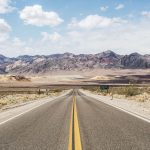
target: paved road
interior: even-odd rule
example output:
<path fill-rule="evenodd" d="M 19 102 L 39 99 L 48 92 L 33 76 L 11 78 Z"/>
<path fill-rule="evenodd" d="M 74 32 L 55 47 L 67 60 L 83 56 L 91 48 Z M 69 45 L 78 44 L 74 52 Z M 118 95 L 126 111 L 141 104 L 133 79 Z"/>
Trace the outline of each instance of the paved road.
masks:
<path fill-rule="evenodd" d="M 41 106 L 36 109 L 29 112 L 4 124 L 0 125 L 0 150 L 68 150 L 68 145 L 70 130 L 70 121 L 74 97 L 76 97 L 76 104 L 78 121 L 79 125 L 82 148 L 84 150 L 150 150 L 150 124 L 146 122 L 114 108 L 94 99 L 88 97 L 84 95 L 78 91 L 76 91 L 67 95 L 45 104 Z M 75 124 L 75 121 L 71 122 Z"/>
<path fill-rule="evenodd" d="M 0 126 L 0 150 L 67 150 L 68 146 L 69 125 L 70 121 L 70 116 L 72 101 L 72 94 L 68 94 L 67 96 L 63 96 L 63 97 L 45 104 L 36 109 L 25 114 Z"/>
<path fill-rule="evenodd" d="M 83 95 L 81 94 L 83 93 L 78 92 L 77 100 L 78 116 L 80 128 L 82 142 L 82 146 L 84 150 L 150 150 L 150 124 L 146 122 L 132 116 L 128 114 L 118 110 L 101 102 Z"/>

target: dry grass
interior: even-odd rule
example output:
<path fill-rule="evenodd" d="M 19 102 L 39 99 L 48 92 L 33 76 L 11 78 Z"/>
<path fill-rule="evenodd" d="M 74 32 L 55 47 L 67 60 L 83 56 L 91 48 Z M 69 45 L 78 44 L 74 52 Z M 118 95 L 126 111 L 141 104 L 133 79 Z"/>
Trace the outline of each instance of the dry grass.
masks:
<path fill-rule="evenodd" d="M 62 91 L 63 90 L 56 89 L 55 91 L 55 89 L 51 91 L 44 91 L 40 90 L 35 92 L 34 93 L 29 91 L 30 92 L 23 92 L 21 93 L 17 91 L 12 93 L 11 91 L 10 94 L 7 90 L 7 92 L 0 92 L 0 109 L 4 107 L 13 105 L 18 104 L 24 103 L 30 101 L 37 100 L 45 97 L 52 96 L 58 96 Z"/>
<path fill-rule="evenodd" d="M 131 85 L 131 86 L 122 87 L 116 88 L 111 88 L 110 91 L 111 93 L 121 95 L 125 95 L 127 97 L 131 96 L 135 96 L 141 94 L 141 93 L 140 89 Z"/>
<path fill-rule="evenodd" d="M 85 89 L 88 90 L 99 95 L 108 96 L 113 96 L 115 98 L 123 99 L 134 100 L 140 102 L 146 102 L 146 101 L 150 102 L 150 87 L 137 87 L 133 85 L 129 85 L 131 86 L 121 87 L 111 87 L 108 91 L 106 90 L 101 91 L 99 88 L 95 87 L 89 87 Z"/>
<path fill-rule="evenodd" d="M 39 95 L 37 94 L 14 94 L 12 95 L 4 95 L 0 97 L 0 107 L 6 106 L 7 105 L 11 105 L 25 102 L 34 100 L 45 97 L 47 96 L 44 94 Z"/>

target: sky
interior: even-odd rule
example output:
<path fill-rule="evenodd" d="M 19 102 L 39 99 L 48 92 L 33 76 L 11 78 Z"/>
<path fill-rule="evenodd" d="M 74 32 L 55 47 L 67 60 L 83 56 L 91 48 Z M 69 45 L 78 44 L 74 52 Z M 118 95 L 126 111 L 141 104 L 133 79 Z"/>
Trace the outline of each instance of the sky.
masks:
<path fill-rule="evenodd" d="M 135 52 L 143 54 L 150 54 L 150 0 L 0 0 L 0 54 L 11 57 L 15 57 L 21 55 L 47 55 L 68 52 L 78 54 L 84 53 L 89 54 L 99 53 L 108 50 L 112 50 L 119 54 L 129 54 Z"/>

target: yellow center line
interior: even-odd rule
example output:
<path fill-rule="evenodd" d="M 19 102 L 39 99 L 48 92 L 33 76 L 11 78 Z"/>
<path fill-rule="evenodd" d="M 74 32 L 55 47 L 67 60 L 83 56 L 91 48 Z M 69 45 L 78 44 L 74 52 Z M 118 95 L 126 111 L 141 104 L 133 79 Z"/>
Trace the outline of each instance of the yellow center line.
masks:
<path fill-rule="evenodd" d="M 68 150 L 82 150 L 81 142 L 80 133 L 78 120 L 77 111 L 76 101 L 76 97 L 74 97 L 73 100 L 71 113 L 70 126 L 69 137 Z"/>
<path fill-rule="evenodd" d="M 75 103 L 74 101 L 74 128 L 75 142 L 75 150 L 82 150 L 81 143 L 80 133 L 78 120 L 77 111 L 76 100 L 76 96 L 74 99 Z"/>

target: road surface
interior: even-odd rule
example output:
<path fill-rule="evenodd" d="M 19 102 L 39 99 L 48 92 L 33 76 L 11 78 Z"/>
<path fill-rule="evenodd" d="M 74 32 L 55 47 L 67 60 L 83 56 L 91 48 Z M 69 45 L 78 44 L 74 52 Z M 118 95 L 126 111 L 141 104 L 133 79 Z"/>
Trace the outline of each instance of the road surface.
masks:
<path fill-rule="evenodd" d="M 150 150 L 150 124 L 140 119 L 130 115 L 115 108 L 111 106 L 105 104 L 95 99 L 86 96 L 77 90 L 71 92 L 65 96 L 60 97 L 24 114 L 13 119 L 5 123 L 0 125 L 0 150 Z"/>

